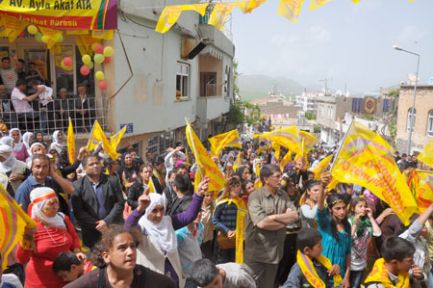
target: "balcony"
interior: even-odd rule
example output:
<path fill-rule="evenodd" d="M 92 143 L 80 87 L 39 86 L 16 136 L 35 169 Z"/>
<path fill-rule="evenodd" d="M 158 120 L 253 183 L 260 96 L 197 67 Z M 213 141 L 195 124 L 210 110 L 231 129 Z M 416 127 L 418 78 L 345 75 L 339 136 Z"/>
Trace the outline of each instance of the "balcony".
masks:
<path fill-rule="evenodd" d="M 94 121 L 98 120 L 102 127 L 106 130 L 106 112 L 104 108 L 106 106 L 102 99 L 92 97 L 87 99 L 88 103 L 87 107 L 83 105 L 80 98 L 55 99 L 43 108 L 37 101 L 30 103 L 33 109 L 33 112 L 17 113 L 14 109 L 13 102 L 9 99 L 1 99 L 0 112 L 0 116 L 9 128 L 18 128 L 22 131 L 40 131 L 51 134 L 55 130 L 67 131 L 69 116 L 72 120 L 75 133 L 90 133 Z"/>

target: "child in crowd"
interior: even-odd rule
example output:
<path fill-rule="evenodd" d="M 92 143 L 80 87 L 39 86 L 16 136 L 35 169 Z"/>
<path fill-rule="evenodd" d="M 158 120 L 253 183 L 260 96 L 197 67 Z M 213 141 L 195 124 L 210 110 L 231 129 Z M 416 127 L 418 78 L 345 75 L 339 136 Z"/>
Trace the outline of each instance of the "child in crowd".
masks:
<path fill-rule="evenodd" d="M 76 255 L 75 253 L 69 252 L 61 252 L 55 259 L 53 265 L 53 270 L 63 281 L 67 282 L 71 282 L 77 279 L 86 273 L 87 273 L 97 268 L 89 261 L 85 260 L 81 261 Z"/>
<path fill-rule="evenodd" d="M 412 267 L 413 273 L 413 277 L 416 278 L 422 277 L 422 269 L 414 265 L 413 256 L 415 252 L 415 249 L 412 243 L 402 238 L 393 236 L 387 239 L 384 243 L 381 250 L 382 256 L 384 258 L 377 259 L 372 269 L 364 283 L 365 288 L 385 288 L 392 287 L 407 288 L 412 287 L 410 282 L 409 271 Z"/>
<path fill-rule="evenodd" d="M 282 288 L 299 287 L 310 287 L 319 288 L 336 287 L 341 283 L 342 279 L 340 275 L 340 267 L 336 264 L 333 265 L 328 258 L 322 256 L 322 237 L 318 231 L 310 228 L 304 228 L 299 231 L 297 238 L 297 246 L 298 250 L 297 255 L 297 260 L 291 269 L 288 277 Z"/>
<path fill-rule="evenodd" d="M 352 226 L 351 232 L 352 244 L 350 278 L 350 288 L 359 288 L 361 284 L 367 264 L 367 259 L 368 243 L 372 236 L 377 237 L 381 237 L 381 231 L 372 214 L 372 210 L 368 207 L 366 199 L 362 197 L 354 197 L 351 202 L 352 215 L 349 219 L 349 222 Z"/>

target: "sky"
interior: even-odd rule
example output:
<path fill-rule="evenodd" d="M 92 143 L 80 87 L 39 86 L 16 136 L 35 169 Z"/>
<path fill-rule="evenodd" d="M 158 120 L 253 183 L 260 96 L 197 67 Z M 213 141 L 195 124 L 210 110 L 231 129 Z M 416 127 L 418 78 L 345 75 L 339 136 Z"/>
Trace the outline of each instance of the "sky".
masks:
<path fill-rule="evenodd" d="M 419 81 L 425 84 L 433 74 L 433 0 L 416 0 L 413 4 L 406 0 L 362 0 L 358 5 L 349 0 L 334 0 L 314 11 L 309 11 L 309 0 L 305 1 L 296 24 L 277 14 L 278 0 L 269 0 L 250 14 L 243 14 L 238 10 L 233 12 L 231 26 L 236 52 L 235 58 L 239 65 L 238 72 L 244 74 L 262 74 L 270 76 L 280 76 L 292 79 L 305 86 L 320 86 L 324 84 L 319 80 L 328 79 L 328 88 L 344 91 L 345 85 L 351 93 L 365 93 L 396 85 L 407 79 L 408 74 L 415 73 L 417 57 L 393 49 L 393 44 L 421 54 Z"/>

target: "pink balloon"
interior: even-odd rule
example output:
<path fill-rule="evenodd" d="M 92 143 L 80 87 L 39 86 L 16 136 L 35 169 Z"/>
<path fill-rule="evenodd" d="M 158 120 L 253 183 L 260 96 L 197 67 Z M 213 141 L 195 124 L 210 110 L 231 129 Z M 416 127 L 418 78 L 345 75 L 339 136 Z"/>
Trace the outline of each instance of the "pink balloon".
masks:
<path fill-rule="evenodd" d="M 81 75 L 86 76 L 90 73 L 90 68 L 86 65 L 82 65 L 80 69 L 80 71 Z"/>
<path fill-rule="evenodd" d="M 98 85 L 99 89 L 102 89 L 100 90 L 105 91 L 107 88 L 107 82 L 104 80 L 100 80 L 102 81 L 99 81 Z"/>
<path fill-rule="evenodd" d="M 104 64 L 109 64 L 111 62 L 112 58 L 110 57 L 105 57 L 104 60 Z"/>
<path fill-rule="evenodd" d="M 94 51 L 98 54 L 103 54 L 104 49 L 103 45 L 99 44 L 96 44 L 94 47 Z"/>
<path fill-rule="evenodd" d="M 65 57 L 63 60 L 64 65 L 68 67 L 71 67 L 73 64 L 73 59 L 70 57 Z"/>

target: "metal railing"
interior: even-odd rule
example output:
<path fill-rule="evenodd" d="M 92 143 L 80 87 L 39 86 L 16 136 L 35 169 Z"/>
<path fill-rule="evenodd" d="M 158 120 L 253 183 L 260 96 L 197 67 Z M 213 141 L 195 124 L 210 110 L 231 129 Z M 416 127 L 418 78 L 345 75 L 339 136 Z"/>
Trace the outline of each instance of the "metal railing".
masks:
<path fill-rule="evenodd" d="M 106 129 L 106 113 L 104 100 L 100 98 L 91 97 L 86 100 L 87 103 L 83 104 L 80 98 L 55 99 L 44 107 L 37 101 L 31 102 L 34 112 L 19 113 L 15 112 L 11 99 L 0 99 L 0 116 L 7 125 L 9 129 L 14 128 L 18 128 L 22 131 L 41 131 L 50 134 L 56 130 L 67 131 L 70 117 L 72 121 L 75 133 L 90 133 L 92 127 L 95 120 L 98 120 L 102 127 Z"/>

